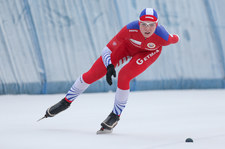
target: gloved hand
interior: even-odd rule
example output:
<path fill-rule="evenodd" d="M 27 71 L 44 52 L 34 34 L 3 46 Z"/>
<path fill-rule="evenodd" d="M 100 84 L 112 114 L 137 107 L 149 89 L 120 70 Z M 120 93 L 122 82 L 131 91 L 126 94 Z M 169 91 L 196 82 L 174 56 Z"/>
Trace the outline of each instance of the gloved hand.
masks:
<path fill-rule="evenodd" d="M 112 75 L 115 77 L 116 77 L 116 72 L 113 64 L 109 64 L 107 67 L 107 69 L 106 80 L 109 85 L 112 85 L 112 77 L 111 79 Z"/>

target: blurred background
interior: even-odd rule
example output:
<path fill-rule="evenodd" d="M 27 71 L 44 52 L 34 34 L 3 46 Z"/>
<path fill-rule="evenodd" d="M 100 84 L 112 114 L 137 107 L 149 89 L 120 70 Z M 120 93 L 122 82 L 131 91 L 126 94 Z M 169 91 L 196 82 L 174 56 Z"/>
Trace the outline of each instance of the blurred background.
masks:
<path fill-rule="evenodd" d="M 217 0 L 109 0 L 0 0 L 0 94 L 43 94 L 66 93 L 77 78 L 83 73 L 89 70 L 93 63 L 100 55 L 103 48 L 120 30 L 124 26 L 130 22 L 138 19 L 139 14 L 145 7 L 152 7 L 157 11 L 159 18 L 159 24 L 164 25 L 168 32 L 177 34 L 181 37 L 178 44 L 168 46 L 163 48 L 163 52 L 157 61 L 141 75 L 131 81 L 131 91 L 145 90 L 178 89 L 210 89 L 225 88 L 225 36 L 225 21 L 224 17 L 225 11 L 225 1 Z M 104 78 L 90 85 L 86 92 L 104 92 L 116 89 L 116 80 L 115 78 L 113 86 L 108 86 Z"/>

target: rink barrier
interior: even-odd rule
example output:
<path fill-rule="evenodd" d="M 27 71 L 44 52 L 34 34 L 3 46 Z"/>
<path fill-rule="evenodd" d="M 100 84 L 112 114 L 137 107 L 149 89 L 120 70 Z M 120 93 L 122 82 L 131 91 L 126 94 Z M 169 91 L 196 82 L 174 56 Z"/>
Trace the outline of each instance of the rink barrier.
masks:
<path fill-rule="evenodd" d="M 217 79 L 202 79 L 170 80 L 146 80 L 136 81 L 135 79 L 131 81 L 130 86 L 131 91 L 135 91 L 154 90 L 166 90 L 171 89 L 169 90 L 178 89 L 180 90 L 185 89 L 224 89 L 225 87 L 225 80 Z M 67 92 L 71 87 L 74 82 L 72 81 L 70 82 L 54 82 L 48 83 L 45 93 L 41 92 L 43 91 L 42 84 L 40 83 L 20 83 L 22 84 L 11 83 L 0 86 L 0 94 L 51 94 L 59 93 L 66 94 Z M 115 92 L 117 87 L 116 83 L 117 83 L 114 79 L 113 84 L 114 85 L 110 86 L 105 82 L 107 81 L 100 80 L 90 85 L 88 89 L 84 92 L 86 93 L 105 92 L 111 92 L 109 91 Z"/>

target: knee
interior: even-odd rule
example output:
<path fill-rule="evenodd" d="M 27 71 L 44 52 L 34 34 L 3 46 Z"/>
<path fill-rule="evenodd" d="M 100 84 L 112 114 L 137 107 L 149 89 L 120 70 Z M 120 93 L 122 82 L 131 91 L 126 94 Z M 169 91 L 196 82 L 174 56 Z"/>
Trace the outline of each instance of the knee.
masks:
<path fill-rule="evenodd" d="M 101 56 L 92 66 L 89 71 L 83 74 L 83 78 L 84 82 L 89 83 L 87 84 L 91 84 L 96 81 L 103 77 L 106 73 L 106 69 L 105 66 L 102 61 L 102 60 Z"/>
<path fill-rule="evenodd" d="M 103 77 L 106 73 L 107 72 L 101 71 L 97 72 L 97 73 L 93 71 L 89 71 L 83 74 L 83 79 L 85 83 L 91 84 L 96 81 Z"/>

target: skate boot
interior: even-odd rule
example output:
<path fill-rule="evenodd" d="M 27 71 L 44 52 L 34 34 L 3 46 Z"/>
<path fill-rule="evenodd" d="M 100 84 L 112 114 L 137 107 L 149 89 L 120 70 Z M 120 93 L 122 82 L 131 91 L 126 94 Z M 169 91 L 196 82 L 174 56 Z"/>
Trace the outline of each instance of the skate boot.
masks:
<path fill-rule="evenodd" d="M 97 134 L 101 134 L 112 133 L 113 128 L 115 127 L 120 119 L 120 116 L 117 115 L 112 112 L 110 114 L 101 124 L 102 127 L 101 128 L 98 132 L 97 130 Z"/>
<path fill-rule="evenodd" d="M 69 107 L 71 103 L 66 101 L 65 98 L 63 99 L 59 102 L 47 109 L 46 112 L 45 116 L 38 120 L 39 121 L 45 118 L 52 117 L 53 117 L 57 114 L 65 110 Z"/>

